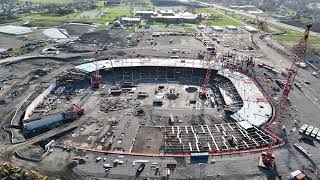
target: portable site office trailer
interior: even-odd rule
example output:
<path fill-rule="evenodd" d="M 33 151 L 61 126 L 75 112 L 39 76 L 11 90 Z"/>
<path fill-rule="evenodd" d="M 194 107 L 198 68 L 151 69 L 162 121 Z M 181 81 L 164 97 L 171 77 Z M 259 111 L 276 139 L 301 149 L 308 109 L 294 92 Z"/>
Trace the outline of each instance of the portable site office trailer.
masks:
<path fill-rule="evenodd" d="M 319 128 L 314 128 L 311 134 L 311 138 L 312 137 L 316 138 L 319 131 Z"/>
<path fill-rule="evenodd" d="M 320 131 L 318 131 L 316 139 L 320 141 Z"/>
<path fill-rule="evenodd" d="M 302 125 L 299 131 L 299 133 L 303 133 L 307 130 L 308 126 L 309 125 L 306 124 Z"/>
<path fill-rule="evenodd" d="M 306 131 L 305 134 L 309 136 L 313 130 L 315 128 L 313 126 L 309 126 Z"/>

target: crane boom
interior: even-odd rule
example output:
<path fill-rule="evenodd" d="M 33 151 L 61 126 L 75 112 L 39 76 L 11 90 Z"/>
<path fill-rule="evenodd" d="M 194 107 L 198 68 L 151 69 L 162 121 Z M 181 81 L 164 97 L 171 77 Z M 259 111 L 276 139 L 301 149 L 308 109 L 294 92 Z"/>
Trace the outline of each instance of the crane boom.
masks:
<path fill-rule="evenodd" d="M 101 82 L 101 78 L 98 65 L 98 60 L 100 56 L 100 55 L 99 51 L 95 51 L 96 69 L 95 73 L 94 80 L 92 80 L 92 87 L 96 89 L 98 89 L 100 86 Z"/>
<path fill-rule="evenodd" d="M 207 44 L 203 42 L 203 48 L 204 56 L 204 60 L 206 60 L 207 66 L 207 68 L 204 82 L 202 86 L 201 85 L 201 90 L 199 95 L 202 97 L 207 96 L 208 94 L 208 85 L 211 75 L 211 65 L 212 55 L 210 52 L 209 54 L 206 45 L 207 47 Z M 204 26 L 205 24 L 204 31 L 204 37 L 207 32 L 208 20 L 208 16 L 205 16 L 204 20 L 205 20 Z"/>
<path fill-rule="evenodd" d="M 313 25 L 309 24 L 306 27 L 303 38 L 302 38 L 297 46 L 296 50 L 294 54 L 293 60 L 290 70 L 289 68 L 288 74 L 285 85 L 284 85 L 282 93 L 278 107 L 278 111 L 277 111 L 274 119 L 265 127 L 271 134 L 272 138 L 270 138 L 271 143 L 270 141 L 269 145 L 268 150 L 267 152 L 262 152 L 259 163 L 259 166 L 264 167 L 269 166 L 273 166 L 275 157 L 273 153 L 272 152 L 273 145 L 275 142 L 276 144 L 279 139 L 278 134 L 279 136 L 279 129 L 281 129 L 281 121 L 286 109 L 286 105 L 290 91 L 294 83 L 294 81 L 298 71 L 300 62 L 301 62 L 305 54 L 307 46 L 307 42 L 309 35 L 310 30 L 312 26 Z"/>
<path fill-rule="evenodd" d="M 272 124 L 276 125 L 277 130 L 281 122 L 282 117 L 284 114 L 286 107 L 287 100 L 291 89 L 294 83 L 294 81 L 298 71 L 299 65 L 304 57 L 307 46 L 307 42 L 309 35 L 310 30 L 312 26 L 311 24 L 308 24 L 304 33 L 304 35 L 297 46 L 297 48 L 293 58 L 293 61 L 290 69 L 289 69 L 287 78 L 282 93 L 279 105 L 278 106 L 278 110 Z"/>

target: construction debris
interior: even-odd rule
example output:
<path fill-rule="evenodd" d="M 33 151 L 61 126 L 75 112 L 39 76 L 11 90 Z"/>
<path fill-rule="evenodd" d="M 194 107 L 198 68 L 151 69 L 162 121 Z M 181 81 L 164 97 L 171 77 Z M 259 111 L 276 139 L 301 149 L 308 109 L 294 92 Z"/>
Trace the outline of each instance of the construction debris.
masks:
<path fill-rule="evenodd" d="M 132 102 L 133 100 L 133 98 L 129 99 L 111 98 L 107 98 L 105 99 L 100 101 L 98 105 L 101 111 L 108 112 L 117 111 L 126 109 L 134 107 L 139 107 L 139 104 L 136 104 Z"/>
<path fill-rule="evenodd" d="M 32 170 L 21 169 L 20 167 L 14 164 L 6 162 L 5 162 L 1 165 L 0 172 L 1 170 L 1 175 L 4 176 L 4 179 L 30 179 L 43 180 L 47 180 L 48 178 L 47 176 L 43 175 L 36 171 Z"/>
<path fill-rule="evenodd" d="M 85 79 L 89 79 L 89 76 L 85 73 L 79 70 L 75 69 L 71 69 L 71 70 L 66 71 L 61 74 L 57 77 L 57 85 L 59 86 L 69 84 L 78 81 L 84 81 Z"/>

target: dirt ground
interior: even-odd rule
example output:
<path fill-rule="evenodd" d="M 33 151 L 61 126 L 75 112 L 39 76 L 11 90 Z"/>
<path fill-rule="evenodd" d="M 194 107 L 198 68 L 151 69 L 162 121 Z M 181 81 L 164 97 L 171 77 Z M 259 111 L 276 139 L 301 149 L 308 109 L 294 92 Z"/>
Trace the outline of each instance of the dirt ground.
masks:
<path fill-rule="evenodd" d="M 4 49 L 5 50 L 12 48 L 19 48 L 26 44 L 27 42 L 27 41 L 17 38 L 4 35 L 0 34 L 0 49 Z M 0 51 L 1 53 L 1 50 Z"/>
<path fill-rule="evenodd" d="M 60 28 L 65 29 L 66 29 L 69 35 L 74 35 L 79 36 L 83 34 L 94 30 L 96 28 L 92 25 L 87 24 L 73 23 L 66 23 L 62 25 L 61 24 Z"/>
<path fill-rule="evenodd" d="M 159 153 L 162 143 L 163 135 L 162 128 L 157 127 L 153 127 L 141 126 L 139 129 L 134 146 L 132 151 L 135 152 L 155 153 Z"/>
<path fill-rule="evenodd" d="M 131 33 L 129 30 L 123 29 L 117 29 L 111 30 L 113 29 L 109 30 L 101 30 L 99 31 L 86 33 L 80 36 L 81 42 L 92 43 L 100 43 L 111 44 L 115 46 L 123 47 L 127 47 L 127 41 L 124 39 Z"/>

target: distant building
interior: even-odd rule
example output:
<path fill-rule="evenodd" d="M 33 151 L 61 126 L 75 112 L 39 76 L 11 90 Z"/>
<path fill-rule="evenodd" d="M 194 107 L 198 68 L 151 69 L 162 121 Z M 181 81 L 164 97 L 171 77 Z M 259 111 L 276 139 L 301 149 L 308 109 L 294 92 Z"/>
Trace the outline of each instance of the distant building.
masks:
<path fill-rule="evenodd" d="M 273 18 L 281 21 L 286 20 L 288 20 L 288 17 L 280 15 L 277 15 L 273 16 Z"/>
<path fill-rule="evenodd" d="M 123 17 L 121 18 L 121 22 L 123 25 L 127 25 L 140 24 L 141 23 L 141 19 L 136 17 L 137 18 L 133 18 Z"/>
<path fill-rule="evenodd" d="M 246 11 L 255 10 L 259 9 L 255 6 L 253 5 L 246 5 L 242 6 L 230 6 L 230 8 L 235 9 L 245 10 Z"/>
<path fill-rule="evenodd" d="M 121 4 L 121 0 L 109 0 L 105 2 L 106 5 L 119 4 Z"/>
<path fill-rule="evenodd" d="M 264 12 L 261 10 L 250 10 L 248 11 L 247 12 L 247 13 L 252 14 L 262 14 Z"/>
<path fill-rule="evenodd" d="M 229 30 L 233 30 L 233 31 L 237 30 L 237 27 L 235 26 L 229 25 L 225 27 Z"/>
<path fill-rule="evenodd" d="M 197 23 L 199 18 L 197 14 L 187 13 L 189 12 L 181 13 L 176 13 L 172 11 L 157 11 L 159 12 L 155 13 L 151 16 L 151 20 L 159 21 L 169 23 Z"/>
<path fill-rule="evenodd" d="M 244 29 L 249 32 L 251 33 L 255 33 L 258 32 L 258 29 L 255 28 L 251 26 L 244 26 Z"/>
<path fill-rule="evenodd" d="M 140 17 L 142 19 L 150 19 L 151 17 L 155 12 L 153 11 L 136 11 L 135 15 L 136 17 Z"/>
<path fill-rule="evenodd" d="M 223 31 L 223 28 L 219 26 L 212 26 L 211 28 L 215 31 Z"/>
<path fill-rule="evenodd" d="M 260 14 L 264 12 L 256 7 L 257 6 L 251 5 L 245 5 L 243 6 L 230 6 L 231 9 L 237 9 L 241 10 L 246 11 L 250 14 Z"/>
<path fill-rule="evenodd" d="M 137 11 L 135 14 L 136 17 L 140 17 L 141 19 L 159 21 L 169 23 L 197 23 L 198 19 L 198 16 L 199 15 L 186 12 L 184 13 L 175 13 L 175 12 L 171 10 L 168 10 L 164 11 L 156 11 L 158 12 L 150 11 Z"/>

